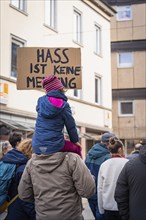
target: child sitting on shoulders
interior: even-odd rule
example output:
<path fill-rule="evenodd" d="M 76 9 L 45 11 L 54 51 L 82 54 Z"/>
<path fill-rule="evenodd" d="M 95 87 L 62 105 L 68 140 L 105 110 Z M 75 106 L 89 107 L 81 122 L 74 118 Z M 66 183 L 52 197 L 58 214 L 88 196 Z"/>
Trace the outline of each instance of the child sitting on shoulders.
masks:
<path fill-rule="evenodd" d="M 40 154 L 45 154 L 45 155 L 54 153 L 60 151 L 66 151 L 78 153 L 81 157 L 81 148 L 79 142 L 79 138 L 76 127 L 75 121 L 72 115 L 71 109 L 69 103 L 66 101 L 68 100 L 64 93 L 65 89 L 63 85 L 59 79 L 55 75 L 51 75 L 47 77 L 42 81 L 43 88 L 46 90 L 46 94 L 38 99 L 36 110 L 38 114 L 36 122 L 35 131 L 32 140 L 33 153 Z M 65 125 L 69 136 L 71 143 L 65 145 L 64 133 L 63 131 Z"/>

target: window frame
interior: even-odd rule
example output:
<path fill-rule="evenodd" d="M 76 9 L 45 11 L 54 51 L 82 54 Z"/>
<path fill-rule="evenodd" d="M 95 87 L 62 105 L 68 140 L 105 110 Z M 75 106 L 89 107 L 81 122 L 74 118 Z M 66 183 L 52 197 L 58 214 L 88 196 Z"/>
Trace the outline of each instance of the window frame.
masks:
<path fill-rule="evenodd" d="M 11 0 L 11 6 L 15 7 L 17 9 L 23 12 L 26 12 L 27 9 L 27 1 L 26 0 Z M 18 3 L 16 4 L 16 3 Z M 18 4 L 18 5 L 17 4 Z"/>
<path fill-rule="evenodd" d="M 134 116 L 134 101 L 132 100 L 122 100 L 118 101 L 118 110 L 119 116 L 125 117 Z M 124 115 L 121 110 L 123 110 L 121 108 L 121 104 L 124 103 L 132 103 L 132 113 L 126 113 L 128 114 L 124 113 Z"/>
<path fill-rule="evenodd" d="M 95 103 L 99 105 L 101 105 L 102 95 L 102 77 L 100 75 L 96 74 L 95 75 L 94 81 L 95 89 Z"/>
<path fill-rule="evenodd" d="M 16 49 L 16 51 L 18 47 L 24 47 L 25 46 L 25 42 L 27 42 L 23 40 L 18 38 L 19 37 L 11 36 L 11 51 L 10 49 L 11 53 L 11 61 L 10 65 L 11 63 L 10 68 L 10 78 L 15 79 L 16 81 L 17 77 L 17 55 L 16 53 L 16 63 L 15 67 L 13 67 L 12 69 L 13 63 L 13 58 L 12 60 L 13 53 L 12 55 L 13 51 L 12 45 L 14 42 L 15 45 L 19 45 Z M 13 68 L 15 69 L 15 72 L 14 72 L 16 75 L 15 77 L 12 73 L 13 72 Z"/>
<path fill-rule="evenodd" d="M 116 19 L 118 21 L 129 21 L 133 19 L 132 16 L 132 7 L 129 5 L 126 5 L 122 6 L 117 6 L 116 10 L 117 8 L 117 12 Z M 125 9 L 129 7 L 130 8 L 129 12 L 130 10 L 130 16 L 129 17 L 125 17 L 121 18 L 119 16 L 119 12 L 124 13 L 125 12 L 126 14 L 127 10 Z"/>
<path fill-rule="evenodd" d="M 95 24 L 95 52 L 97 55 L 101 55 L 102 49 L 102 40 L 101 42 L 102 38 L 101 34 L 102 34 L 101 30 L 101 26 L 97 24 Z"/>
<path fill-rule="evenodd" d="M 74 89 L 73 92 L 73 97 L 79 99 L 81 98 L 81 90 L 79 89 Z M 75 94 L 76 91 L 76 96 Z"/>
<path fill-rule="evenodd" d="M 73 41 L 78 44 L 81 45 L 82 43 L 82 14 L 78 9 L 74 8 L 73 11 Z"/>
<path fill-rule="evenodd" d="M 118 68 L 129 68 L 133 67 L 134 60 L 133 57 L 133 52 L 128 51 L 130 52 L 126 52 L 122 51 L 124 52 L 118 52 L 117 55 L 117 64 Z M 121 63 L 120 60 L 120 55 L 124 54 L 122 55 L 127 54 L 131 54 L 131 62 L 127 62 L 126 64 L 126 62 L 124 63 L 125 62 Z"/>
<path fill-rule="evenodd" d="M 45 6 L 44 4 L 45 9 L 44 18 L 44 24 L 48 27 L 54 30 L 56 30 L 57 22 L 56 14 L 57 8 L 56 9 L 57 5 L 56 7 L 57 3 L 56 0 L 45 0 L 44 2 Z"/>

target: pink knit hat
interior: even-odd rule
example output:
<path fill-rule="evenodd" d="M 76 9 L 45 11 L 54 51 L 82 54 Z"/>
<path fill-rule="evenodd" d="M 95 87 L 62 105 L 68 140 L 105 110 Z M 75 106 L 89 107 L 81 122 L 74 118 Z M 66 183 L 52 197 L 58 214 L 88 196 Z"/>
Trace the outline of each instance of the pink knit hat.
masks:
<path fill-rule="evenodd" d="M 53 90 L 60 90 L 64 88 L 63 84 L 61 82 L 56 76 L 52 75 L 45 77 L 42 82 L 43 88 L 45 89 L 47 93 Z"/>

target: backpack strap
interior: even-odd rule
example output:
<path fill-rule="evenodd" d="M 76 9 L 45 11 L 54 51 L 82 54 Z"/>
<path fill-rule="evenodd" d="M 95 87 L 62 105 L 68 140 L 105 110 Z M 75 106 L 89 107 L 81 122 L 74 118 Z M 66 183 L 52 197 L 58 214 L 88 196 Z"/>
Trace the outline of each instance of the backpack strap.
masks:
<path fill-rule="evenodd" d="M 7 202 L 7 201 L 3 203 L 3 204 L 0 208 L 0 213 L 5 212 L 3 211 L 7 211 L 8 207 L 18 198 L 18 193 L 17 195 L 13 197 L 10 201 L 11 202 Z"/>
<path fill-rule="evenodd" d="M 7 208 L 18 198 L 18 194 L 12 198 L 7 204 Z"/>

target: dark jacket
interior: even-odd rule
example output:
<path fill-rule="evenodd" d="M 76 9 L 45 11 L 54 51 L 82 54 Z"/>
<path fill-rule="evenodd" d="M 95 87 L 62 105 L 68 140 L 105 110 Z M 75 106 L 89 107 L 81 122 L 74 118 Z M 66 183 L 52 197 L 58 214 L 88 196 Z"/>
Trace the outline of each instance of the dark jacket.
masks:
<path fill-rule="evenodd" d="M 15 164 L 16 164 L 15 176 L 14 177 L 11 182 L 8 195 L 10 200 L 15 196 L 18 194 L 18 189 L 17 189 L 23 172 L 28 159 L 23 153 L 15 149 L 13 149 L 11 150 L 3 156 L 2 160 L 4 163 Z M 24 202 L 18 198 L 9 206 L 8 210 L 8 214 L 6 220 L 15 220 L 19 219 L 24 220 L 35 220 L 35 216 L 34 205 L 33 203 Z"/>
<path fill-rule="evenodd" d="M 104 161 L 112 157 L 111 156 L 111 155 L 106 145 L 101 143 L 98 143 L 94 145 L 93 146 L 88 152 L 86 158 L 85 163 L 91 172 L 91 174 L 95 176 L 96 186 L 97 186 L 97 178 L 100 166 Z M 97 200 L 97 187 L 96 188 L 96 192 L 91 198 L 92 200 L 92 198 L 96 200 Z"/>
<path fill-rule="evenodd" d="M 57 90 L 54 90 L 43 96 L 38 99 L 38 101 L 36 109 L 38 113 L 35 130 L 32 141 L 33 151 L 34 153 L 39 154 L 49 154 L 57 152 L 61 150 L 64 146 L 64 137 L 63 130 L 65 125 L 71 142 L 75 143 L 79 141 L 79 139 L 74 119 L 72 116 L 71 110 L 69 105 L 67 101 L 67 97 L 61 91 Z M 64 100 L 63 106 L 60 108 L 53 105 L 52 105 L 48 99 L 48 97 L 51 97 L 60 98 Z"/>
<path fill-rule="evenodd" d="M 120 215 L 122 216 L 122 220 L 146 220 L 146 145 L 140 148 L 139 156 L 133 159 L 126 163 L 119 176 L 115 192 L 115 199 L 117 202 L 119 210 Z"/>
<path fill-rule="evenodd" d="M 127 159 L 130 159 L 128 160 L 133 159 L 139 155 L 139 150 L 135 150 L 135 151 L 131 153 L 131 154 L 127 156 Z"/>

